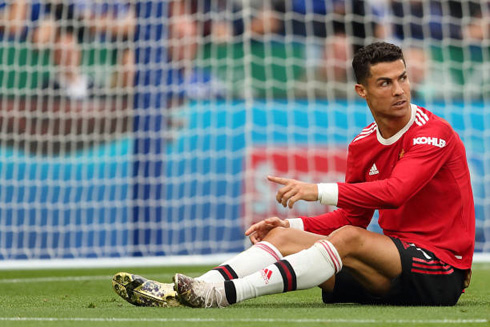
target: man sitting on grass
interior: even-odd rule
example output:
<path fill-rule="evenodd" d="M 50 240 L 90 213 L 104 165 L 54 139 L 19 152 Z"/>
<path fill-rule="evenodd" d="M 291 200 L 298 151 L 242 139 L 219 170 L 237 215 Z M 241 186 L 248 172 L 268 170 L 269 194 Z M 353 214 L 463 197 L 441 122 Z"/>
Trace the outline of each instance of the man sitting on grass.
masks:
<path fill-rule="evenodd" d="M 321 286 L 325 303 L 350 302 L 372 304 L 407 305 L 454 305 L 470 282 L 475 233 L 475 215 L 469 172 L 463 143 L 448 123 L 423 108 L 410 103 L 410 85 L 401 48 L 388 43 L 374 43 L 361 49 L 355 54 L 352 65 L 357 79 L 356 92 L 365 99 L 374 119 L 349 145 L 346 183 L 310 184 L 291 179 L 269 176 L 268 180 L 281 185 L 275 199 L 285 207 L 292 208 L 297 201 L 318 201 L 323 204 L 336 206 L 340 209 L 318 216 L 282 220 L 274 216 L 251 226 L 246 232 L 254 245 L 221 265 L 195 279 L 179 274 L 174 276 L 174 285 L 147 280 L 142 277 L 125 273 L 117 273 L 112 281 L 116 292 L 132 304 L 166 306 L 170 304 L 182 304 L 193 307 L 223 307 L 259 296 Z M 375 209 L 379 210 L 379 224 L 383 230 L 383 235 L 366 230 Z"/>

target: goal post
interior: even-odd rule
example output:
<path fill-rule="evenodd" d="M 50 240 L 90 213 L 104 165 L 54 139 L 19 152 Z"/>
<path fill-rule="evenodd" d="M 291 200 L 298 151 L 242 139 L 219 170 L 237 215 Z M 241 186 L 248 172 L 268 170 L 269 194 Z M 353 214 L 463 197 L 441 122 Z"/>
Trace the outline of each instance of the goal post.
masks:
<path fill-rule="evenodd" d="M 348 143 L 373 119 L 364 102 L 354 93 L 354 78 L 349 66 L 355 49 L 380 39 L 396 43 L 404 49 L 413 90 L 413 100 L 450 122 L 466 146 L 476 209 L 476 255 L 487 260 L 490 250 L 490 48 L 488 22 L 489 7 L 472 1 L 460 1 L 459 7 L 443 1 L 438 8 L 425 3 L 415 9 L 401 1 L 310 1 L 131 0 L 88 4 L 42 5 L 34 2 L 23 7 L 24 16 L 9 17 L 14 1 L 0 6 L 4 26 L 0 26 L 0 261 L 8 267 L 63 265 L 109 265 L 117 263 L 160 264 L 186 262 L 205 265 L 242 250 L 250 244 L 243 234 L 249 224 L 274 214 L 283 218 L 317 214 L 334 208 L 300 202 L 292 212 L 281 207 L 273 200 L 276 189 L 265 180 L 267 175 L 286 176 L 312 182 L 330 182 L 344 180 Z M 379 232 L 376 216 L 369 228 Z"/>

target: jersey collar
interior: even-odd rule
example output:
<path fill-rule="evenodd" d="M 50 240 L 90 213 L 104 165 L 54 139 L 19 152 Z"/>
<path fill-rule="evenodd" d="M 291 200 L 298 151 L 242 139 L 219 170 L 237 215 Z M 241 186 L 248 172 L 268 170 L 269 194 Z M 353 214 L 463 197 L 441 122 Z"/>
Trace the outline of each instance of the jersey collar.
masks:
<path fill-rule="evenodd" d="M 382 137 L 381 133 L 379 131 L 378 126 L 376 126 L 376 133 L 378 141 L 383 145 L 391 145 L 398 141 L 404 134 L 412 125 L 414 123 L 416 114 L 417 106 L 413 104 L 411 104 L 411 117 L 408 123 L 399 131 L 394 135 L 389 138 L 386 139 Z"/>

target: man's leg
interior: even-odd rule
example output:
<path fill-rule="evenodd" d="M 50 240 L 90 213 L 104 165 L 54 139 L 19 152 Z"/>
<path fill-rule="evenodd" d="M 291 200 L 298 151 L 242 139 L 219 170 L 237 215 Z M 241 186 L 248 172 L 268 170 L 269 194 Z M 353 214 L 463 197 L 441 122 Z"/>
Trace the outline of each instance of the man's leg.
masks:
<path fill-rule="evenodd" d="M 325 291 L 333 290 L 335 274 L 343 267 L 347 270 L 371 293 L 375 295 L 383 295 L 389 291 L 392 279 L 401 274 L 402 269 L 398 250 L 389 237 L 352 226 L 346 226 L 336 231 L 326 238 L 316 235 L 317 242 L 311 247 L 300 252 L 295 251 L 283 240 L 295 238 L 291 235 L 281 238 L 281 234 L 295 232 L 287 231 L 273 233 L 265 239 L 277 246 L 285 256 L 281 265 L 270 266 L 265 269 L 278 273 L 272 274 L 270 280 L 264 280 L 263 272 L 259 272 L 241 280 L 237 280 L 234 284 L 238 301 L 258 296 L 297 289 L 304 289 L 320 285 Z M 304 237 L 299 233 L 296 237 Z"/>
<path fill-rule="evenodd" d="M 208 282 L 217 282 L 239 278 L 242 278 L 282 259 L 283 257 L 280 251 L 272 244 L 266 241 L 262 241 L 235 256 L 197 278 L 198 280 L 202 280 Z"/>
<path fill-rule="evenodd" d="M 391 280 L 400 274 L 402 270 L 398 250 L 389 237 L 351 226 L 346 226 L 326 237 L 312 234 L 292 229 L 284 229 L 276 228 L 266 236 L 265 241 L 275 245 L 285 257 L 276 263 L 246 277 L 223 283 L 209 284 L 196 283 L 182 275 L 176 275 L 177 289 L 183 300 L 192 306 L 224 306 L 258 296 L 299 289 L 303 289 L 319 286 L 327 290 L 332 290 L 334 276 L 343 266 L 351 272 L 356 279 L 372 293 L 381 295 L 387 293 L 390 288 Z M 299 248 L 295 242 L 292 247 L 286 240 L 300 239 L 305 249 L 299 252 Z M 215 299 L 203 298 L 207 294 Z M 313 242 L 313 246 L 306 247 Z M 209 293 L 210 286 L 213 290 Z"/>
<path fill-rule="evenodd" d="M 246 276 L 262 269 L 282 259 L 283 255 L 275 245 L 265 240 L 256 244 L 215 268 L 195 279 L 210 283 L 226 281 Z M 173 290 L 173 284 L 162 283 L 158 281 L 148 280 L 143 277 L 124 272 L 120 272 L 113 276 L 113 288 L 117 294 L 132 304 L 140 306 L 173 306 L 177 304 L 175 300 L 175 293 Z M 315 234 L 294 230 L 297 232 L 289 233 L 281 233 L 281 237 L 275 237 L 273 242 L 281 240 L 281 246 L 287 254 L 298 252 L 309 247 L 323 237 Z M 277 234 L 281 229 L 277 228 L 271 231 L 271 234 Z"/>
<path fill-rule="evenodd" d="M 325 237 L 315 234 L 293 229 L 275 228 L 270 232 L 271 236 L 269 236 L 270 241 L 265 240 L 257 243 L 251 247 L 195 279 L 207 282 L 218 282 L 245 277 L 281 260 L 284 255 L 288 255 L 309 248 L 317 241 Z"/>
<path fill-rule="evenodd" d="M 391 282 L 394 278 L 400 275 L 402 271 L 402 266 L 399 253 L 391 238 L 384 235 L 368 231 L 364 229 L 352 226 L 345 226 L 335 231 L 327 238 L 335 247 L 341 256 L 344 268 L 363 286 L 374 295 L 381 295 L 385 294 L 390 290 Z M 332 289 L 333 285 L 328 283 L 320 285 L 323 289 L 328 291 Z"/>

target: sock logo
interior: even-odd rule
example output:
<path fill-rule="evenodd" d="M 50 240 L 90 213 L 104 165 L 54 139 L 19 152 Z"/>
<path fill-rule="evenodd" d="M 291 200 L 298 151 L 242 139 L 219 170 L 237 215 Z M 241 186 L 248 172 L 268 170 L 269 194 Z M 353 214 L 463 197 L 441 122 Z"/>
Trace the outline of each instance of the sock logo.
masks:
<path fill-rule="evenodd" d="M 263 278 L 265 282 L 265 284 L 268 284 L 272 275 L 273 272 L 270 270 L 266 268 L 261 271 L 261 273 Z"/>

